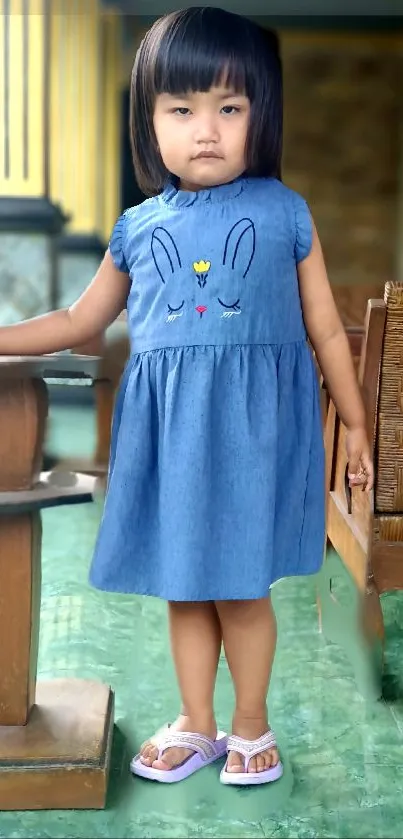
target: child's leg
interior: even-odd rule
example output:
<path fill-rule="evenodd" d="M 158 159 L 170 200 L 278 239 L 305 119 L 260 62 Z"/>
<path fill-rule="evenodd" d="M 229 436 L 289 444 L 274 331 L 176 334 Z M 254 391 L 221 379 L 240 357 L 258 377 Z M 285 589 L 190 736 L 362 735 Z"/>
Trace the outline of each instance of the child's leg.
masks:
<path fill-rule="evenodd" d="M 235 687 L 236 705 L 233 721 L 233 733 L 248 740 L 253 740 L 258 738 L 269 730 L 266 702 L 277 637 L 276 621 L 270 598 L 251 601 L 223 601 L 215 603 L 220 619 L 226 656 Z M 271 748 L 251 760 L 249 766 L 249 771 L 262 771 L 276 764 L 279 759 L 277 750 Z M 228 771 L 240 772 L 244 771 L 244 759 L 236 753 L 230 753 L 228 763 Z"/>
<path fill-rule="evenodd" d="M 169 603 L 170 630 L 172 651 L 182 700 L 182 715 L 175 724 L 175 729 L 179 731 L 189 731 L 206 735 L 214 739 L 217 733 L 213 704 L 216 676 L 222 641 L 220 624 L 214 602 L 203 603 Z M 142 748 L 142 759 L 144 763 L 158 769 L 168 769 L 177 766 L 193 752 L 182 748 L 168 748 L 161 761 L 157 761 L 158 748 L 149 743 Z"/>

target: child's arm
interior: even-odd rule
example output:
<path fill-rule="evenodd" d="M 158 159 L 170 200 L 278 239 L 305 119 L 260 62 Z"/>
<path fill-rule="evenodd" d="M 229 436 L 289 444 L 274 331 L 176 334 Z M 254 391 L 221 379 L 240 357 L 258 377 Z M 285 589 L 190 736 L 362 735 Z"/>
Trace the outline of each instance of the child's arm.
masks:
<path fill-rule="evenodd" d="M 314 226 L 312 249 L 308 257 L 299 263 L 298 270 L 301 297 L 305 323 L 309 337 L 313 346 L 329 392 L 338 413 L 347 430 L 347 452 L 349 460 L 349 475 L 351 484 L 365 484 L 368 491 L 373 485 L 373 467 L 368 444 L 366 429 L 365 411 L 346 334 L 336 307 L 327 274 L 322 251 L 317 232 Z"/>
<path fill-rule="evenodd" d="M 40 355 L 72 348 L 86 343 L 103 331 L 114 321 L 125 307 L 129 288 L 129 276 L 116 269 L 109 251 L 107 251 L 98 271 L 91 283 L 80 297 L 71 307 L 54 311 L 10 326 L 0 327 L 0 355 Z"/>

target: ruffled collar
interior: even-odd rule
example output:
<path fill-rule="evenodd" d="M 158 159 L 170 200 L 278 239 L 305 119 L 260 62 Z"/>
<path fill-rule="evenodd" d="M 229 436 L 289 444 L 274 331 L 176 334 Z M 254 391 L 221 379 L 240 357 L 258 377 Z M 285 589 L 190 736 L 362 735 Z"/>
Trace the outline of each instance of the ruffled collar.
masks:
<path fill-rule="evenodd" d="M 177 179 L 174 175 L 170 177 L 163 191 L 160 195 L 160 200 L 174 208 L 179 208 L 190 207 L 196 204 L 199 205 L 206 203 L 219 203 L 238 196 L 243 192 L 248 180 L 246 176 L 242 175 L 230 182 L 220 185 L 194 191 L 187 191 L 178 189 L 177 184 Z"/>

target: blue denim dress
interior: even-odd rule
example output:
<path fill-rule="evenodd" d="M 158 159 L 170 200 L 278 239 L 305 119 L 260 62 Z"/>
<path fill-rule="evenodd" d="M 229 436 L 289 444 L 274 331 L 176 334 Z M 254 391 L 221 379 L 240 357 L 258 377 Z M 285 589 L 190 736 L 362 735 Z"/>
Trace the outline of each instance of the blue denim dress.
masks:
<path fill-rule="evenodd" d="M 131 349 L 115 405 L 107 494 L 90 575 L 91 583 L 102 590 L 151 595 L 174 601 L 197 601 L 263 598 L 278 578 L 315 573 L 322 564 L 324 541 L 324 458 L 318 382 L 302 316 L 296 264 L 309 254 L 312 244 L 312 221 L 304 199 L 275 179 L 242 177 L 228 184 L 192 193 L 178 190 L 172 181 L 160 195 L 126 211 L 116 223 L 109 248 L 117 269 L 130 273 L 131 283 L 127 306 Z"/>

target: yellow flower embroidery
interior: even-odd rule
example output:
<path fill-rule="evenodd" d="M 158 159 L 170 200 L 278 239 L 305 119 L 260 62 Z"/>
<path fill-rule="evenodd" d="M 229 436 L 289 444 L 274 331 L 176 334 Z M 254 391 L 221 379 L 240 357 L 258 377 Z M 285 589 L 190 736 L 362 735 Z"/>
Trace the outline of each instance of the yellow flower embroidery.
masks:
<path fill-rule="evenodd" d="M 193 268 L 197 276 L 198 280 L 198 284 L 200 288 L 204 288 L 207 282 L 207 275 L 209 270 L 211 266 L 211 262 L 202 260 L 201 261 L 193 263 Z"/>
<path fill-rule="evenodd" d="M 201 261 L 193 263 L 193 267 L 194 271 L 198 274 L 202 274 L 207 273 L 210 269 L 211 265 L 211 261 L 207 261 L 201 260 Z"/>

